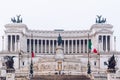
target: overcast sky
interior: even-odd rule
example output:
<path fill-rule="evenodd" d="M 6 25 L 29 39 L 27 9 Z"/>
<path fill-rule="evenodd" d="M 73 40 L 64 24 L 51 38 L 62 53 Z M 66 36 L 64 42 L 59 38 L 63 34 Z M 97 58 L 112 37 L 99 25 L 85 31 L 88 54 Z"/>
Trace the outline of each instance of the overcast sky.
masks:
<path fill-rule="evenodd" d="M 120 0 L 0 0 L 0 33 L 1 31 L 0 38 L 0 42 L 1 40 L 1 36 L 4 35 L 4 25 L 12 22 L 10 21 L 11 17 L 15 17 L 17 14 L 21 14 L 21 15 L 23 19 L 23 23 L 27 25 L 29 29 L 49 30 L 59 29 L 70 30 L 85 30 L 90 28 L 95 22 L 96 15 L 103 15 L 104 18 L 107 18 L 107 23 L 111 24 L 115 27 L 113 28 L 114 32 L 114 36 L 116 36 L 117 40 L 117 50 L 119 50 L 120 51 L 119 47 L 120 47 L 119 42 L 120 44 L 120 33 L 119 35 L 120 27 L 119 29 L 120 25 Z M 2 46 L 2 45 L 0 45 L 0 50 Z M 1 44 L 1 42 L 0 43 Z"/>

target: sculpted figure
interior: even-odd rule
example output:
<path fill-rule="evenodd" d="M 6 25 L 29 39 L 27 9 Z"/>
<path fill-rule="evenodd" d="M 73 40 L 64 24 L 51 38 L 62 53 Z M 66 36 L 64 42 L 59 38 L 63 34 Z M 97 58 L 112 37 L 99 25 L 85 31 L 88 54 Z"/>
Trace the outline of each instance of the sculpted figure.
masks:
<path fill-rule="evenodd" d="M 5 61 L 7 69 L 14 69 L 14 66 L 13 68 L 14 64 L 14 60 L 12 59 L 16 56 L 5 56 L 6 62 Z"/>
<path fill-rule="evenodd" d="M 108 60 L 108 71 L 114 73 L 116 72 L 115 68 L 116 64 L 116 61 L 114 55 Z"/>
<path fill-rule="evenodd" d="M 22 17 L 20 20 L 20 16 L 22 15 L 17 15 L 17 20 L 15 17 L 11 18 L 11 21 L 14 23 L 22 23 Z"/>
<path fill-rule="evenodd" d="M 115 69 L 116 63 L 114 55 L 108 60 L 108 69 Z"/>
<path fill-rule="evenodd" d="M 62 38 L 59 33 L 58 40 L 58 45 L 59 47 L 62 43 Z"/>
<path fill-rule="evenodd" d="M 102 18 L 102 15 L 98 16 L 100 15 L 97 15 L 96 22 L 97 23 L 105 23 L 106 22 L 106 18 Z"/>

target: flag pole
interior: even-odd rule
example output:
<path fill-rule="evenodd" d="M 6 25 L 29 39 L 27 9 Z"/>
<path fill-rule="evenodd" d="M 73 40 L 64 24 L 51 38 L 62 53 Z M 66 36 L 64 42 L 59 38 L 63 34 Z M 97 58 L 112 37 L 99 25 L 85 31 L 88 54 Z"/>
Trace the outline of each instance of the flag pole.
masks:
<path fill-rule="evenodd" d="M 33 75 L 33 63 L 32 59 L 33 49 L 33 34 L 31 34 L 31 57 L 30 70 L 30 80 L 32 79 Z"/>
<path fill-rule="evenodd" d="M 99 60 L 98 65 L 99 63 L 98 67 L 100 72 L 100 54 L 101 48 L 102 40 L 103 39 L 99 38 L 98 47 L 98 55 L 97 53 L 98 57 L 98 62 Z"/>
<path fill-rule="evenodd" d="M 90 74 L 91 74 L 91 68 L 89 58 L 90 54 L 89 56 L 90 51 L 91 41 L 90 43 L 89 36 L 89 32 L 88 34 L 88 62 L 87 66 L 88 68 L 87 73 Z"/>
<path fill-rule="evenodd" d="M 98 65 L 99 63 L 98 68 L 98 74 L 100 71 L 100 47 L 99 45 L 98 55 L 97 53 L 98 57 Z M 99 44 L 100 46 L 100 43 Z"/>

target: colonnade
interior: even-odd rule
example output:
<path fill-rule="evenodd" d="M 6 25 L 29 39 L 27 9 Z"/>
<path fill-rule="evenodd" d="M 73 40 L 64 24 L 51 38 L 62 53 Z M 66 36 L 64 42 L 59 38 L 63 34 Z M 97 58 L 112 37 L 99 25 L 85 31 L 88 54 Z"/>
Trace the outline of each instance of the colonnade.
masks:
<path fill-rule="evenodd" d="M 57 44 L 57 40 L 53 39 L 36 39 L 32 38 L 34 39 L 27 39 L 27 41 L 22 43 L 26 43 L 21 45 L 27 45 L 27 52 L 35 51 L 33 52 L 38 53 L 43 53 L 54 54 L 56 51 Z M 88 53 L 88 41 L 87 37 L 86 39 L 79 39 L 71 38 L 69 39 L 63 39 L 63 43 L 62 44 L 64 53 L 67 54 L 72 54 L 76 53 L 74 54 L 81 53 Z M 112 40 L 110 35 L 99 35 L 98 40 L 98 44 L 100 44 L 99 51 L 103 51 L 106 52 L 111 50 L 111 46 Z M 8 44 L 8 51 L 17 51 L 18 47 L 18 42 L 20 38 L 20 36 L 18 35 L 8 35 L 8 40 L 7 38 L 8 42 L 7 40 Z"/>
<path fill-rule="evenodd" d="M 43 53 L 54 54 L 56 51 L 57 44 L 57 40 L 53 40 L 41 39 L 27 39 L 27 52 L 31 52 L 32 51 L 36 53 Z M 63 50 L 65 54 L 78 53 L 87 53 L 88 51 L 88 40 L 86 39 L 80 39 L 82 40 L 77 39 L 73 40 L 74 39 L 70 40 L 72 39 L 68 40 L 63 40 L 62 47 L 63 45 Z"/>
<path fill-rule="evenodd" d="M 18 49 L 18 42 L 20 37 L 18 36 L 20 35 L 8 35 L 7 44 L 8 42 L 8 51 L 17 51 Z"/>
<path fill-rule="evenodd" d="M 100 44 L 100 49 L 98 50 L 102 51 L 107 52 L 111 50 L 111 48 L 112 44 L 111 46 L 112 40 L 110 35 L 100 35 L 99 38 L 98 44 Z"/>

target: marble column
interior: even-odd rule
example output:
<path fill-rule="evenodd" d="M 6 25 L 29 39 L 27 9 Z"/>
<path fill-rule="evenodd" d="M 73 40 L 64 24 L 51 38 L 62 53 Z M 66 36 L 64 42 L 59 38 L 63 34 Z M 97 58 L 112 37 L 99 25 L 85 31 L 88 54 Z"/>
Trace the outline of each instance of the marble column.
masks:
<path fill-rule="evenodd" d="M 81 53 L 81 40 L 79 40 L 79 53 Z"/>
<path fill-rule="evenodd" d="M 71 42 L 72 48 L 70 49 L 72 49 L 71 52 L 72 54 L 73 52 L 73 40 L 71 40 Z"/>
<path fill-rule="evenodd" d="M 105 39 L 106 39 L 104 35 L 103 37 L 103 51 L 106 51 L 106 43 L 105 45 L 106 41 Z"/>
<path fill-rule="evenodd" d="M 31 54 L 31 39 L 29 39 L 29 51 Z"/>
<path fill-rule="evenodd" d="M 54 55 L 54 40 L 52 40 L 53 42 L 53 48 L 52 52 Z"/>
<path fill-rule="evenodd" d="M 5 38 L 5 50 L 8 50 L 9 51 L 8 41 L 9 43 L 8 39 L 8 35 L 5 35 L 4 40 Z"/>
<path fill-rule="evenodd" d="M 43 40 L 41 38 L 41 52 L 43 55 Z"/>
<path fill-rule="evenodd" d="M 83 38 L 83 53 L 85 53 L 85 40 Z"/>
<path fill-rule="evenodd" d="M 47 40 L 45 40 L 45 47 L 44 45 L 45 49 L 45 55 L 47 51 L 47 44 L 46 46 Z"/>
<path fill-rule="evenodd" d="M 112 35 L 110 35 L 110 50 L 111 52 L 113 47 L 112 46 Z M 116 47 L 116 35 L 115 37 L 114 43 L 115 45 L 114 46 Z M 114 50 L 116 51 L 115 48 Z"/>
<path fill-rule="evenodd" d="M 39 40 L 37 38 L 37 53 L 39 53 Z"/>
<path fill-rule="evenodd" d="M 106 52 L 108 52 L 108 41 L 107 43 L 108 39 L 107 34 L 106 36 Z"/>
<path fill-rule="evenodd" d="M 64 40 L 64 52 L 66 55 L 66 40 Z"/>
<path fill-rule="evenodd" d="M 75 40 L 75 53 L 77 53 L 77 40 Z"/>
<path fill-rule="evenodd" d="M 69 53 L 69 40 L 67 40 L 68 44 L 67 47 L 68 45 L 68 55 Z"/>
<path fill-rule="evenodd" d="M 89 43 L 89 39 L 87 39 L 87 54 L 89 51 L 88 52 L 89 48 L 88 50 Z"/>
<path fill-rule="evenodd" d="M 15 51 L 17 51 L 17 38 L 15 34 Z"/>
<path fill-rule="evenodd" d="M 39 40 L 35 39 L 35 53 L 38 53 L 38 41 Z"/>
<path fill-rule="evenodd" d="M 12 34 L 10 38 L 11 40 L 10 39 L 11 42 L 10 47 L 10 51 L 12 51 Z"/>
<path fill-rule="evenodd" d="M 40 54 L 41 52 L 41 40 L 37 40 L 39 41 L 38 46 L 39 44 L 39 50 L 38 48 Z"/>
<path fill-rule="evenodd" d="M 48 53 L 50 54 L 51 50 L 50 52 L 50 40 L 48 40 L 49 45 L 48 49 L 49 49 Z"/>
<path fill-rule="evenodd" d="M 33 51 L 35 54 L 35 40 L 33 38 Z"/>
<path fill-rule="evenodd" d="M 108 36 L 108 51 L 110 51 L 110 46 L 111 48 L 110 41 L 110 36 Z"/>

